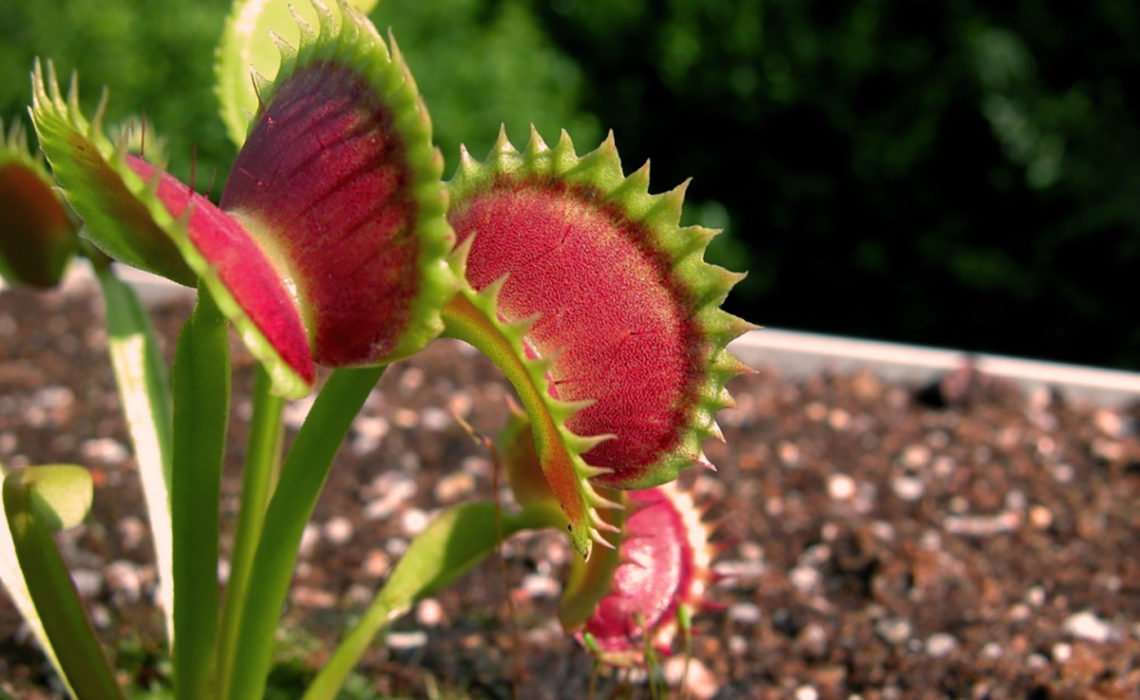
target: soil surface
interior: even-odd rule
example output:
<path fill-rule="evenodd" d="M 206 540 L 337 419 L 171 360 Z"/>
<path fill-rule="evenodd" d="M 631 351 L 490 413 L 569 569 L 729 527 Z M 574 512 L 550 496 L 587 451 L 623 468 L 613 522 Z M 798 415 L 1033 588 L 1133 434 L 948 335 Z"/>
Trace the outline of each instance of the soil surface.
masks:
<path fill-rule="evenodd" d="M 733 381 L 738 407 L 719 415 L 727 442 L 707 445 L 718 471 L 683 475 L 719 526 L 712 540 L 723 545 L 713 567 L 723 576 L 709 594 L 716 607 L 698 614 L 685 691 L 692 698 L 1137 698 L 1140 674 L 1140 412 L 1086 406 L 1049 393 L 1028 395 L 964 368 L 925 387 L 887 385 L 868 373 L 789 380 L 769 368 Z M 493 461 L 454 417 L 460 416 L 478 431 L 492 436 L 505 420 L 509 390 L 492 364 L 458 343 L 439 341 L 411 360 L 392 366 L 371 396 L 337 459 L 307 532 L 287 609 L 274 688 L 291 698 L 382 583 L 410 539 L 446 504 L 496 497 Z M 11 289 L 0 293 L 0 460 L 6 467 L 74 461 L 91 469 L 96 485 L 94 512 L 85 524 L 58 538 L 74 580 L 125 684 L 161 686 L 168 678 L 150 545 L 140 486 L 108 362 L 99 296 L 86 285 L 40 294 Z M 592 660 L 556 623 L 557 600 L 572 557 L 561 532 L 519 536 L 456 585 L 420 604 L 367 653 L 347 697 L 589 698 Z M 0 688 L 19 698 L 59 697 L 60 689 L 6 596 L 0 595 Z M 253 362 L 236 342 L 233 418 L 222 506 L 224 555 L 235 514 Z M 643 674 L 601 672 L 595 697 L 648 697 Z M 154 311 L 167 353 L 189 306 L 177 302 Z M 662 666 L 675 694 L 685 661 L 675 658 Z M 308 407 L 301 401 L 287 411 L 294 432 Z"/>

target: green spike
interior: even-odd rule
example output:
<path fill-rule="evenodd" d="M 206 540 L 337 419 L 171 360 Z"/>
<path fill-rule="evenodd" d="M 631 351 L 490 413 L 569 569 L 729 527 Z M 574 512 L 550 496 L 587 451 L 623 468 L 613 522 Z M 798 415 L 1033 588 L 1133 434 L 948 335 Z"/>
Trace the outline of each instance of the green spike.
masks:
<path fill-rule="evenodd" d="M 619 199 L 628 197 L 630 206 L 627 211 L 628 216 L 634 219 L 644 219 L 653 206 L 653 197 L 647 195 L 650 180 L 650 162 L 646 161 L 640 168 L 632 173 L 613 189 L 607 192 L 607 196 Z M 641 197 L 636 195 L 646 195 Z"/>
<path fill-rule="evenodd" d="M 462 276 L 466 267 L 471 248 L 475 240 L 475 236 L 470 236 L 455 247 L 449 257 L 450 264 L 453 270 L 458 276 Z"/>
<path fill-rule="evenodd" d="M 584 454 L 603 442 L 616 438 L 614 433 L 589 436 L 582 436 L 570 434 L 566 441 L 573 446 L 577 453 Z"/>
<path fill-rule="evenodd" d="M 600 510 L 620 510 L 624 509 L 624 505 L 618 502 L 606 498 L 600 495 L 595 488 L 593 489 L 591 502 L 594 508 Z"/>
<path fill-rule="evenodd" d="M 521 337 L 525 335 L 541 317 L 540 314 L 534 314 L 529 316 L 518 319 L 507 324 L 507 326 L 511 331 Z M 472 240 L 470 236 L 468 240 Z"/>
<path fill-rule="evenodd" d="M 547 144 L 542 138 L 533 122 L 530 126 L 530 136 L 526 151 L 529 154 L 536 154 L 550 150 Z"/>

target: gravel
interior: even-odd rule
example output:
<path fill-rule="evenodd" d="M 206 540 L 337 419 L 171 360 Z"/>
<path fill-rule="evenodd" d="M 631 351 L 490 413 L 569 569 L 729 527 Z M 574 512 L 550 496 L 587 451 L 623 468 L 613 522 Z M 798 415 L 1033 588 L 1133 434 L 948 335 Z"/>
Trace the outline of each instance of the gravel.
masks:
<path fill-rule="evenodd" d="M 727 442 L 706 445 L 719 471 L 684 474 L 718 524 L 713 607 L 694 617 L 693 661 L 664 664 L 665 680 L 686 683 L 690 698 L 1007 698 L 1130 697 L 1140 682 L 1140 408 L 1106 409 L 1045 392 L 1026 393 L 975 372 L 965 388 L 931 377 L 930 386 L 891 385 L 864 371 L 787 379 L 771 368 L 733 381 L 738 407 L 719 416 Z M 287 611 L 282 657 L 311 668 L 318 667 L 415 535 L 448 503 L 496 497 L 495 464 L 453 417 L 460 414 L 479 434 L 491 435 L 505 422 L 509 392 L 496 369 L 461 344 L 442 340 L 388 372 L 367 402 L 334 466 L 307 533 Z M 59 540 L 98 630 L 124 677 L 142 683 L 163 674 L 161 617 L 153 603 L 157 588 L 138 479 L 106 358 L 100 303 L 88 287 L 38 294 L 11 288 L 0 295 L 0 460 L 8 467 L 70 460 L 90 468 L 96 485 L 94 516 Z M 423 602 L 365 655 L 359 673 L 377 693 L 423 697 L 439 688 L 475 697 L 586 698 L 591 660 L 552 623 L 571 556 L 560 532 L 513 539 L 456 585 Z M 8 600 L 0 598 L 0 688 L 20 698 L 58 698 L 46 666 Z M 223 559 L 228 556 L 254 361 L 235 343 L 235 408 L 223 497 Z M 168 355 L 187 307 L 176 303 L 156 310 L 156 322 Z M 602 674 L 600 698 L 645 674 Z M 287 412 L 292 435 L 309 406 L 299 402 Z"/>

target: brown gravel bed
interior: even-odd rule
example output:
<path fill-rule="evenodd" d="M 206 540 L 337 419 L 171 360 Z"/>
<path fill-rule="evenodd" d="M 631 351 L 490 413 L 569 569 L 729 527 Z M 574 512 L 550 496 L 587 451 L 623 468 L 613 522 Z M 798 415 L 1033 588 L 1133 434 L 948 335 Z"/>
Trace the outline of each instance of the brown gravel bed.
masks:
<path fill-rule="evenodd" d="M 1045 393 L 1028 395 L 964 370 L 931 389 L 886 385 L 867 373 L 790 381 L 767 369 L 733 382 L 739 407 L 720 416 L 727 443 L 707 446 L 720 472 L 684 475 L 720 525 L 713 540 L 723 544 L 712 600 L 719 606 L 699 616 L 687 687 L 692 698 L 998 698 L 1139 697 L 1140 676 L 1140 414 L 1094 408 Z M 363 608 L 407 543 L 442 505 L 494 495 L 493 464 L 452 416 L 457 414 L 488 435 L 504 421 L 508 391 L 495 368 L 464 346 L 442 341 L 385 374 L 343 447 L 306 536 L 286 616 L 283 673 L 320 665 L 344 627 Z M 100 303 L 88 287 L 41 294 L 12 289 L 0 293 L 0 461 L 7 466 L 72 460 L 91 468 L 97 485 L 93 518 L 59 539 L 100 634 L 107 640 L 126 681 L 162 677 L 160 617 L 153 605 L 155 578 L 137 478 L 106 357 Z M 367 654 L 358 680 L 382 693 L 425 698 L 438 688 L 473 697 L 586 698 L 592 663 L 555 623 L 556 601 L 571 557 L 559 532 L 511 540 L 501 550 L 507 574 L 494 557 L 454 587 L 422 603 Z M 42 659 L 6 598 L 0 595 L 0 687 L 20 698 L 57 697 Z M 225 531 L 233 520 L 253 361 L 235 344 L 234 422 L 222 504 Z M 167 347 L 188 309 L 176 303 L 155 313 Z M 623 678 L 603 674 L 597 697 L 621 696 Z M 287 416 L 294 429 L 304 410 L 298 405 Z M 665 675 L 679 679 L 680 663 L 672 662 Z M 632 696 L 644 696 L 633 676 Z"/>

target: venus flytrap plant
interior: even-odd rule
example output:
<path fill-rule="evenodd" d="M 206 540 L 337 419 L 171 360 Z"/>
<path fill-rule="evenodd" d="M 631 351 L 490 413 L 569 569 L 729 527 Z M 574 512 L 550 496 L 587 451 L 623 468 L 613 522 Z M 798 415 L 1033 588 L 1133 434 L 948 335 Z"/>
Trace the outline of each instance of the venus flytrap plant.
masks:
<path fill-rule="evenodd" d="M 57 186 L 79 218 L 106 297 L 116 376 L 144 476 L 163 584 L 174 584 L 161 600 L 168 606 L 176 698 L 261 698 L 272 665 L 275 633 L 302 536 L 340 442 L 386 365 L 414 353 L 440 334 L 466 340 L 500 365 L 526 411 L 514 417 L 499 442 L 520 509 L 473 502 L 445 510 L 412 544 L 358 624 L 336 651 L 305 697 L 331 699 L 377 633 L 420 598 L 454 581 L 515 532 L 551 527 L 567 530 L 579 555 L 560 613 L 567 630 L 592 644 L 606 663 L 631 663 L 640 642 L 663 646 L 676 616 L 701 605 L 709 568 L 705 532 L 688 497 L 667 486 L 685 466 L 709 465 L 700 444 L 719 433 L 713 413 L 732 404 L 723 385 L 743 368 L 724 348 L 749 325 L 718 308 L 738 276 L 702 261 L 713 230 L 678 225 L 685 187 L 651 196 L 647 166 L 626 176 L 612 138 L 580 157 L 565 132 L 552 149 L 535 131 L 522 154 L 502 134 L 484 163 L 462 153 L 458 172 L 445 184 L 427 110 L 393 38 L 383 39 L 364 15 L 343 2 L 285 15 L 284 3 L 237 1 L 218 54 L 218 92 L 227 129 L 240 149 L 217 204 L 175 179 L 125 130 L 112 140 L 102 132 L 103 101 L 90 121 L 80 109 L 76 81 L 64 96 L 50 62 L 33 70 L 33 122 Z M 229 403 L 228 323 L 260 362 L 229 583 L 218 596 L 218 493 Z M 198 303 L 179 340 L 169 388 L 145 317 L 103 255 L 198 288 Z M 282 454 L 281 411 L 284 401 L 319 392 L 298 434 Z M 286 19 L 296 41 L 276 39 Z"/>

